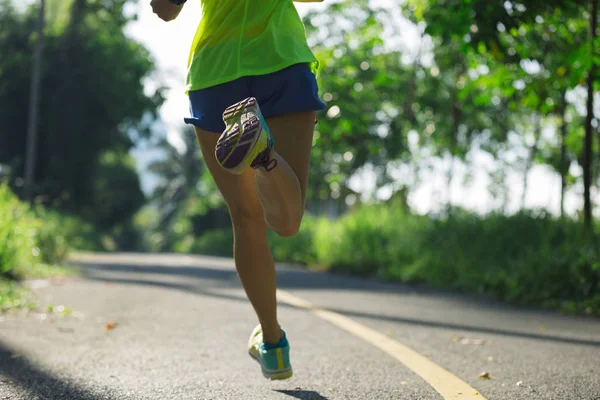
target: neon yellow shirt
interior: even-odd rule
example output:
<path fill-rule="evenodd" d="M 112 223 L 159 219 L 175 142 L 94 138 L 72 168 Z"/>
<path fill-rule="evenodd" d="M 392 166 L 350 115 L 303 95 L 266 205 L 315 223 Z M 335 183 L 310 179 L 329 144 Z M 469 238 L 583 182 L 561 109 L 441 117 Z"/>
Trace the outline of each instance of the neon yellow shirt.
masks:
<path fill-rule="evenodd" d="M 202 18 L 195 35 L 189 56 L 186 84 L 186 92 L 206 88 L 237 79 L 243 76 L 260 75 L 272 73 L 297 63 L 309 63 L 315 74 L 319 63 L 307 43 L 305 29 L 292 0 L 201 0 L 202 10 Z"/>

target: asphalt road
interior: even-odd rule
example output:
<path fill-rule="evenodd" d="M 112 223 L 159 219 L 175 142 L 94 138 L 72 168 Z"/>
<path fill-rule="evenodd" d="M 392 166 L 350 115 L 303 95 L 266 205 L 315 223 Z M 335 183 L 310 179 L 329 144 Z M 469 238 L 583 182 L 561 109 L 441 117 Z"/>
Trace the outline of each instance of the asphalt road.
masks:
<path fill-rule="evenodd" d="M 263 379 L 257 364 L 246 355 L 246 340 L 256 322 L 230 259 L 173 255 L 114 254 L 85 256 L 75 261 L 84 271 L 80 278 L 38 284 L 35 293 L 41 304 L 63 305 L 72 310 L 71 315 L 37 314 L 0 316 L 0 399 L 28 400 L 41 399 L 79 400 L 122 399 L 412 399 L 444 399 L 407 366 L 360 338 L 325 321 L 309 311 L 282 304 L 279 317 L 290 338 L 295 375 L 290 381 L 272 382 Z M 278 275 L 280 289 L 382 333 L 420 353 L 467 383 L 485 399 L 600 400 L 600 320 L 529 310 L 521 310 L 470 297 L 325 274 L 312 273 L 280 265 Z M 480 379 L 481 372 L 488 372 L 490 379 Z"/>

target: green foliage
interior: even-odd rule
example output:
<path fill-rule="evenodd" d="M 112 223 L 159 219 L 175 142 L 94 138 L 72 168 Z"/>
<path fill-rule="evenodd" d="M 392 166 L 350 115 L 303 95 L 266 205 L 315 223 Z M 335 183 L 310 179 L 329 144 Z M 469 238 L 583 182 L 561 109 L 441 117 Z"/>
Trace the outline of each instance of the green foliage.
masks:
<path fill-rule="evenodd" d="M 37 238 L 37 243 L 40 253 L 42 262 L 48 264 L 56 264 L 60 263 L 66 259 L 71 248 L 67 241 L 67 232 L 63 222 L 67 222 L 65 218 L 59 218 L 57 214 L 53 213 L 47 213 L 40 207 L 36 212 L 38 220 L 42 221 Z"/>
<path fill-rule="evenodd" d="M 37 237 L 37 245 L 40 250 L 41 259 L 44 264 L 54 265 L 62 262 L 66 260 L 71 250 L 86 251 L 95 251 L 104 250 L 102 243 L 102 234 L 90 223 L 86 222 L 80 218 L 75 216 L 62 213 L 55 210 L 45 208 L 38 204 L 32 211 L 36 218 L 40 223 L 40 228 Z"/>
<path fill-rule="evenodd" d="M 135 162 L 131 156 L 126 153 L 114 152 L 110 151 L 101 155 L 97 167 L 96 178 L 92 186 L 93 197 L 88 205 L 80 209 L 80 215 L 99 229 L 109 229 L 118 224 L 123 224 L 127 225 L 133 216 L 142 206 L 145 202 L 145 197 L 141 190 L 139 177 L 135 168 Z"/>
<path fill-rule="evenodd" d="M 402 282 L 424 282 L 434 287 L 455 289 L 470 293 L 486 295 L 511 303 L 539 306 L 600 315 L 600 237 L 586 243 L 577 221 L 554 218 L 543 212 L 523 212 L 510 216 L 493 214 L 483 217 L 458 209 L 450 218 L 438 219 L 408 213 L 393 205 L 362 206 L 337 220 L 309 217 L 305 219 L 298 235 L 290 239 L 281 239 L 271 232 L 269 239 L 276 261 L 306 264 L 315 269 L 336 271 Z M 208 232 L 198 239 L 192 250 L 198 253 L 231 257 L 233 240 L 230 228 Z"/>
<path fill-rule="evenodd" d="M 330 227 L 328 234 L 314 239 L 315 246 L 324 248 L 319 254 L 327 255 L 321 261 L 332 269 L 352 272 L 405 282 L 424 282 L 435 287 L 452 288 L 471 293 L 485 294 L 508 302 L 558 307 L 564 302 L 584 303 L 599 299 L 600 260 L 600 240 L 583 247 L 584 239 L 576 221 L 555 219 L 547 215 L 523 212 L 512 216 L 494 214 L 484 217 L 465 212 L 455 213 L 448 219 L 438 220 L 402 213 L 382 207 L 369 207 L 339 220 L 338 227 Z M 593 309 L 593 313 L 600 313 L 600 309 Z"/>
<path fill-rule="evenodd" d="M 146 211 L 154 213 L 152 220 L 147 220 L 147 229 L 153 233 L 146 239 L 151 251 L 171 251 L 184 252 L 191 251 L 197 238 L 201 237 L 208 231 L 230 226 L 229 216 L 221 196 L 201 157 L 201 151 L 193 128 L 186 126 L 180 132 L 183 148 L 178 148 L 163 137 L 154 147 L 162 153 L 162 157 L 153 161 L 148 168 L 158 181 L 151 196 L 151 203 Z"/>
<path fill-rule="evenodd" d="M 124 0 L 54 0 L 48 2 L 41 84 L 41 93 L 35 179 L 35 193 L 44 204 L 81 216 L 105 230 L 125 221 L 144 203 L 134 165 L 126 156 L 135 140 L 149 136 L 157 108 L 163 100 L 161 87 L 148 95 L 144 91 L 144 81 L 154 69 L 148 50 L 125 35 L 125 28 L 130 19 L 123 14 Z M 7 55 L 0 58 L 0 163 L 10 166 L 9 182 L 17 194 L 21 195 L 26 145 L 31 64 L 36 31 L 37 11 L 35 5 L 15 9 L 8 0 L 0 0 L 0 54 Z"/>
<path fill-rule="evenodd" d="M 509 217 L 497 214 L 484 218 L 467 214 L 440 221 L 436 221 L 423 237 L 426 247 L 422 248 L 418 268 L 414 269 L 412 279 L 421 280 L 438 287 L 448 286 L 473 293 L 484 293 L 503 300 L 525 304 L 547 304 L 556 305 L 559 301 L 570 300 L 582 301 L 598 295 L 598 251 L 591 245 L 588 253 L 583 253 L 581 246 L 583 242 L 582 232 L 575 221 L 556 220 L 547 215 L 523 212 Z M 403 271 L 403 265 L 397 265 L 390 271 L 392 276 L 399 276 Z M 596 249 L 600 249 L 600 242 L 596 241 Z"/>
<path fill-rule="evenodd" d="M 36 238 L 41 227 L 40 221 L 33 216 L 28 206 L 20 202 L 5 184 L 0 184 L 0 276 L 8 274 L 15 269 L 22 268 L 39 261 L 39 251 Z"/>
<path fill-rule="evenodd" d="M 15 282 L 0 278 L 0 313 L 5 312 L 11 309 L 18 308 L 23 306 L 25 295 L 25 291 Z"/>
<path fill-rule="evenodd" d="M 318 231 L 316 240 L 317 252 L 322 264 L 334 270 L 347 271 L 369 276 L 390 277 L 390 270 L 393 265 L 410 265 L 416 261 L 425 244 L 421 243 L 422 239 L 422 232 L 431 225 L 427 218 L 418 217 L 407 213 L 400 208 L 383 205 L 376 206 L 366 206 L 346 215 L 334 224 L 327 227 L 330 231 Z M 401 275 L 397 277 L 403 280 L 409 280 L 411 276 L 404 276 L 409 270 L 403 270 Z"/>
<path fill-rule="evenodd" d="M 195 253 L 207 255 L 233 257 L 233 233 L 230 227 L 229 229 L 220 229 L 208 231 L 197 239 L 191 250 Z"/>
<path fill-rule="evenodd" d="M 378 183 L 382 185 L 389 182 L 386 167 L 390 160 L 410 157 L 406 134 L 408 130 L 398 116 L 403 104 L 401 94 L 414 78 L 414 68 L 400 63 L 401 54 L 396 51 L 386 51 L 382 37 L 384 26 L 382 20 L 383 10 L 369 8 L 367 2 L 343 1 L 329 5 L 330 12 L 309 14 L 305 20 L 310 40 L 315 43 L 315 51 L 322 64 L 322 71 L 319 76 L 321 95 L 327 105 L 325 113 L 319 116 L 319 123 L 316 128 L 311 165 L 310 186 L 308 190 L 308 204 L 332 200 L 340 209 L 344 210 L 348 181 L 353 173 L 368 165 L 376 166 Z"/>
<path fill-rule="evenodd" d="M 305 20 L 308 36 L 322 64 L 319 80 L 321 95 L 328 107 L 321 116 L 315 136 L 307 205 L 313 211 L 321 210 L 320 201 L 337 206 L 334 214 L 343 211 L 349 195 L 348 186 L 354 174 L 365 169 L 373 172 L 375 189 L 384 188 L 396 191 L 414 191 L 423 170 L 439 159 L 451 160 L 446 174 L 448 191 L 455 173 L 455 159 L 469 164 L 472 153 L 484 151 L 494 158 L 499 168 L 490 190 L 495 197 L 503 197 L 506 173 L 513 171 L 523 175 L 523 187 L 527 186 L 527 175 L 535 164 L 546 164 L 553 168 L 565 184 L 560 194 L 581 183 L 581 177 L 571 175 L 573 165 L 582 166 L 583 125 L 582 110 L 569 97 L 573 88 L 581 87 L 594 62 L 599 62 L 600 47 L 592 49 L 588 38 L 589 2 L 563 1 L 535 1 L 507 2 L 436 0 L 409 0 L 399 5 L 389 4 L 384 11 L 369 3 L 346 0 L 329 4 L 326 11 L 309 13 Z M 403 36 L 416 36 L 414 46 L 400 43 Z M 396 173 L 400 167 L 413 173 L 405 178 Z M 596 181 L 600 175 L 599 163 L 594 163 Z M 506 164 L 504 158 L 509 154 L 517 159 Z M 600 151 L 595 139 L 593 153 Z"/>
<path fill-rule="evenodd" d="M 6 184 L 0 184 L 0 276 L 18 277 L 49 275 L 49 266 L 59 264 L 66 260 L 71 249 L 76 248 L 80 250 L 96 250 L 100 248 L 98 236 L 92 226 L 75 217 L 65 216 L 55 211 L 48 211 L 39 205 L 33 208 L 22 202 L 11 191 Z"/>
<path fill-rule="evenodd" d="M 277 260 L 299 264 L 315 266 L 318 259 L 316 252 L 316 248 L 314 244 L 315 236 L 318 229 L 326 219 L 318 219 L 312 216 L 306 215 L 303 220 L 299 231 L 292 240 L 286 238 L 282 238 L 269 229 L 268 241 L 272 251 L 273 257 Z"/>
<path fill-rule="evenodd" d="M 588 85 L 586 79 L 600 64 L 600 59 L 594 56 L 600 52 L 600 43 L 589 22 L 592 2 L 564 1 L 520 1 L 492 2 L 481 0 L 458 2 L 450 0 L 409 0 L 403 8 L 404 14 L 413 21 L 426 26 L 425 33 L 430 35 L 435 45 L 435 63 L 441 65 L 449 59 L 441 55 L 439 49 L 454 49 L 453 53 L 461 53 L 468 61 L 470 79 L 460 90 L 460 97 L 464 99 L 471 95 L 475 103 L 482 105 L 492 102 L 502 105 L 511 113 L 506 117 L 505 129 L 513 131 L 523 138 L 524 143 L 531 134 L 536 138 L 527 146 L 528 153 L 518 167 L 526 177 L 533 163 L 542 163 L 550 166 L 558 173 L 565 184 L 561 192 L 562 200 L 566 187 L 580 182 L 580 178 L 570 176 L 569 165 L 578 164 L 586 171 L 591 168 L 597 169 L 591 174 L 596 179 L 600 176 L 597 163 L 593 164 L 581 156 L 585 152 L 582 131 L 584 122 L 572 101 L 567 100 L 572 89 Z M 541 138 L 535 131 L 536 120 L 545 128 L 557 128 L 554 137 Z M 492 143 L 484 143 L 483 148 L 494 155 L 515 146 L 496 146 Z M 600 148 L 593 140 L 590 152 L 597 153 Z M 596 87 L 600 85 L 600 77 L 591 75 Z M 587 137 L 591 137 L 591 119 L 587 123 Z M 447 75 L 452 68 L 440 68 L 441 75 Z M 592 114 L 589 107 L 584 113 Z"/>

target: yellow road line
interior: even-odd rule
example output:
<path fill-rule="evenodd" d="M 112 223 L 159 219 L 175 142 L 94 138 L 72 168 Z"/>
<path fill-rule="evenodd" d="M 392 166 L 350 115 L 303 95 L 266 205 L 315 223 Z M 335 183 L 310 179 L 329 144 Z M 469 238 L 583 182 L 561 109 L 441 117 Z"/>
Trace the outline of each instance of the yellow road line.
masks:
<path fill-rule="evenodd" d="M 415 351 L 390 337 L 368 327 L 340 314 L 317 307 L 312 304 L 285 291 L 277 290 L 278 300 L 298 308 L 306 309 L 321 318 L 377 347 L 399 361 L 423 379 L 431 386 L 446 400 L 469 400 L 473 399 L 486 400 L 478 391 L 462 380 Z"/>

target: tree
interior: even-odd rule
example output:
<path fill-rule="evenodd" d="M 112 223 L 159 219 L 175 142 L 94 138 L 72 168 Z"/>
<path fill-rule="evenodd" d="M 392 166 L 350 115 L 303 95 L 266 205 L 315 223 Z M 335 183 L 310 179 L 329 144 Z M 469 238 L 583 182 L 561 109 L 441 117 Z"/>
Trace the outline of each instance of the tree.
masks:
<path fill-rule="evenodd" d="M 41 199 L 62 209 L 84 215 L 93 222 L 105 225 L 113 225 L 132 215 L 143 203 L 138 185 L 121 187 L 117 193 L 113 191 L 124 176 L 131 176 L 130 183 L 138 182 L 132 161 L 120 162 L 119 168 L 102 162 L 107 157 L 123 161 L 136 138 L 150 135 L 150 127 L 156 116 L 156 110 L 163 100 L 161 88 L 149 96 L 144 93 L 143 81 L 153 70 L 153 64 L 146 48 L 125 36 L 124 29 L 129 20 L 122 12 L 126 0 L 92 0 L 56 1 L 49 1 L 48 12 L 58 16 L 49 21 L 44 45 L 46 49 L 41 76 L 41 92 L 36 167 L 34 172 L 35 194 Z M 0 163 L 11 165 L 11 185 L 21 196 L 26 140 L 28 93 L 36 20 L 34 6 L 18 12 L 8 0 L 0 0 L 0 53 L 7 56 L 0 57 L 0 143 Z M 112 203 L 114 207 L 125 207 L 100 214 L 88 211 L 96 206 L 99 179 L 105 182 L 103 196 L 111 199 L 121 195 L 132 200 L 130 204 Z"/>
<path fill-rule="evenodd" d="M 155 146 L 164 155 L 149 165 L 148 170 L 159 179 L 151 198 L 151 204 L 157 208 L 159 216 L 154 228 L 157 238 L 155 242 L 156 250 L 163 251 L 172 251 L 184 241 L 188 249 L 192 246 L 195 239 L 208 229 L 229 226 L 229 220 L 227 210 L 220 194 L 201 158 L 201 153 L 194 129 L 186 125 L 181 131 L 181 146 L 175 146 L 166 139 L 162 137 Z"/>
<path fill-rule="evenodd" d="M 163 152 L 164 157 L 153 162 L 149 165 L 148 170 L 160 179 L 152 192 L 152 200 L 157 203 L 160 214 L 158 225 L 158 232 L 167 232 L 171 227 L 174 216 L 181 208 L 184 202 L 191 196 L 203 173 L 203 166 L 194 130 L 187 126 L 182 132 L 183 150 L 179 150 L 164 138 L 159 141 L 155 147 Z"/>
<path fill-rule="evenodd" d="M 443 45 L 466 39 L 462 51 L 466 53 L 481 53 L 491 72 L 481 79 L 488 82 L 490 88 L 501 90 L 504 98 L 512 103 L 511 109 L 516 118 L 527 113 L 540 116 L 544 119 L 558 119 L 559 145 L 550 150 L 548 143 L 538 143 L 542 148 L 535 152 L 537 161 L 543 161 L 554 167 L 561 176 L 561 211 L 568 178 L 568 166 L 571 161 L 578 162 L 584 170 L 584 218 L 586 227 L 591 224 L 591 210 L 590 187 L 592 183 L 592 171 L 591 155 L 594 149 L 590 134 L 580 138 L 578 144 L 574 139 L 580 130 L 574 125 L 576 118 L 569 124 L 567 120 L 572 113 L 566 100 L 567 93 L 572 89 L 585 83 L 584 77 L 588 71 L 588 85 L 596 79 L 593 72 L 596 67 L 599 43 L 593 42 L 593 38 L 586 39 L 586 32 L 596 32 L 592 25 L 592 1 L 588 11 L 577 1 L 525 1 L 489 2 L 481 0 L 458 2 L 447 0 L 424 1 L 409 1 L 409 7 L 427 23 L 427 33 L 440 39 Z M 591 123 L 593 112 L 587 111 Z"/>
<path fill-rule="evenodd" d="M 375 187 L 401 191 L 405 197 L 418 180 L 419 170 L 434 158 L 445 158 L 451 160 L 447 176 L 448 189 L 453 179 L 455 158 L 464 159 L 476 137 L 490 134 L 489 143 L 505 140 L 508 131 L 507 102 L 491 103 L 485 89 L 474 84 L 468 73 L 482 55 L 461 52 L 462 41 L 441 44 L 437 38 L 431 43 L 421 30 L 419 39 L 420 46 L 415 55 L 401 46 L 390 45 L 384 38 L 394 39 L 400 35 L 403 28 L 396 14 L 401 8 L 382 9 L 371 7 L 368 1 L 342 1 L 328 6 L 326 13 L 308 14 L 305 20 L 309 37 L 324 67 L 318 81 L 328 109 L 317 127 L 315 146 L 313 150 L 310 200 L 317 198 L 322 201 L 339 198 L 350 183 L 352 177 L 363 170 L 373 170 Z M 409 169 L 413 177 L 398 181 L 396 176 L 399 169 Z M 417 21 L 417 31 L 423 22 Z"/>
<path fill-rule="evenodd" d="M 411 73 L 399 63 L 400 54 L 396 52 L 387 53 L 383 51 L 382 26 L 378 18 L 378 10 L 370 8 L 366 2 L 346 1 L 329 5 L 327 13 L 309 14 L 305 20 L 309 37 L 315 44 L 315 50 L 322 63 L 322 72 L 319 77 L 321 95 L 328 107 L 324 115 L 320 116 L 316 130 L 311 165 L 310 186 L 308 192 L 308 203 L 335 201 L 342 209 L 346 199 L 340 196 L 346 191 L 349 179 L 355 172 L 370 164 L 377 173 L 377 180 L 384 180 L 387 160 L 407 150 L 404 137 L 389 133 L 397 112 L 394 106 L 396 93 L 408 82 Z"/>

